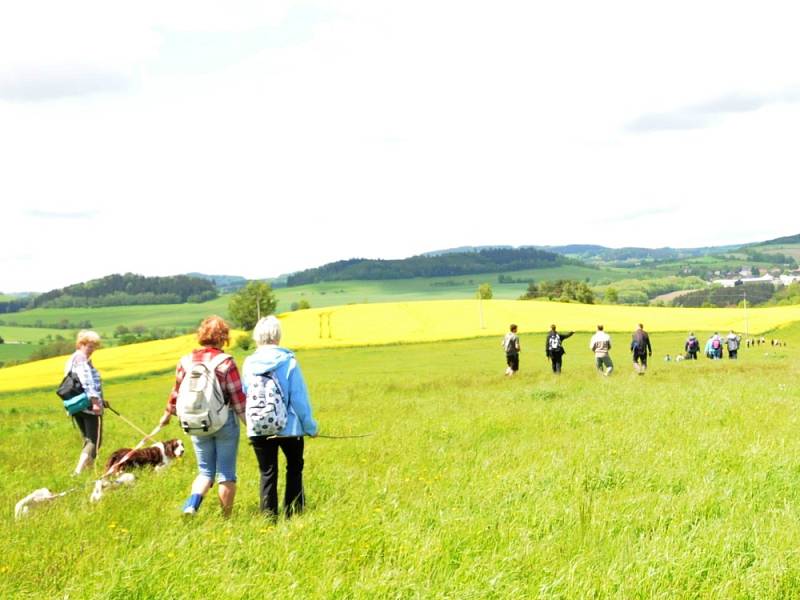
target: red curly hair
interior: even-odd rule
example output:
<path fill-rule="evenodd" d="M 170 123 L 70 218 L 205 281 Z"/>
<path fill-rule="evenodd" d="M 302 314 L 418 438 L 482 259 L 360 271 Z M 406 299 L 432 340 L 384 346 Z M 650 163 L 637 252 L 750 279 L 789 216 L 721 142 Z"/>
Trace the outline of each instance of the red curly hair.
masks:
<path fill-rule="evenodd" d="M 212 315 L 203 320 L 197 332 L 197 338 L 200 345 L 218 348 L 222 348 L 229 340 L 229 326 L 224 319 L 216 315 Z"/>

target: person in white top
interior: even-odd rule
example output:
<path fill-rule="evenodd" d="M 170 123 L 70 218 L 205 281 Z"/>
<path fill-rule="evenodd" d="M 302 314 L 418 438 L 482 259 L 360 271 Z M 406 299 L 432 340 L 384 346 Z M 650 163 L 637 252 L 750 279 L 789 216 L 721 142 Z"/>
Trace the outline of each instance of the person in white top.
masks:
<path fill-rule="evenodd" d="M 596 332 L 590 340 L 590 348 L 595 354 L 595 363 L 597 370 L 606 376 L 610 375 L 613 369 L 613 363 L 609 354 L 611 347 L 611 338 L 604 330 L 604 325 L 598 324 Z"/>
<path fill-rule="evenodd" d="M 513 376 L 519 369 L 519 364 L 520 342 L 517 333 L 517 324 L 510 324 L 510 330 L 504 337 L 501 344 L 504 349 L 506 354 L 507 366 L 505 373 L 506 376 Z"/>

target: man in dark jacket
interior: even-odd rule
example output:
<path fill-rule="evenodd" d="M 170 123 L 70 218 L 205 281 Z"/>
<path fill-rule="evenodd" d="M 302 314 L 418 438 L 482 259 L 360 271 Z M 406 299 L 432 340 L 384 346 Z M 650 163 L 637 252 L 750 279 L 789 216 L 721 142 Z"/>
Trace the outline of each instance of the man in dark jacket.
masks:
<path fill-rule="evenodd" d="M 560 374 L 562 369 L 562 358 L 565 353 L 562 343 L 563 340 L 573 335 L 573 331 L 566 333 L 561 333 L 556 331 L 556 325 L 552 324 L 545 343 L 546 356 L 551 360 L 553 373 Z"/>
<path fill-rule="evenodd" d="M 648 334 L 644 330 L 642 324 L 639 324 L 637 330 L 632 334 L 631 348 L 634 368 L 639 375 L 644 375 L 647 368 L 647 361 L 648 355 L 652 357 L 652 350 Z"/>

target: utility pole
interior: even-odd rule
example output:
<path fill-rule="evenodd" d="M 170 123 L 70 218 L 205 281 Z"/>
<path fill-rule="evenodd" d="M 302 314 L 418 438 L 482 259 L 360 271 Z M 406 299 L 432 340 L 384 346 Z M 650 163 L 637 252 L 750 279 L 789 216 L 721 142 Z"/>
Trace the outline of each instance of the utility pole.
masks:
<path fill-rule="evenodd" d="M 745 327 L 745 338 L 749 337 L 748 317 L 747 312 L 747 306 L 746 289 L 744 289 L 743 292 L 744 315 Z"/>

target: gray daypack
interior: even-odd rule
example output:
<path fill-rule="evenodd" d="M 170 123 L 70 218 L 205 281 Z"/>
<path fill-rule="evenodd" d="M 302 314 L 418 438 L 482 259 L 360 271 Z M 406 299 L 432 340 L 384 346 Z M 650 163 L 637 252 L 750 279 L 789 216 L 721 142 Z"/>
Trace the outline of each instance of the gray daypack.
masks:
<path fill-rule="evenodd" d="M 220 353 L 210 360 L 202 362 L 193 362 L 191 355 L 184 357 L 181 361 L 185 374 L 184 378 L 179 387 L 176 405 L 176 412 L 181 426 L 186 433 L 197 436 L 208 436 L 218 432 L 227 421 L 229 408 L 223 394 L 222 388 L 216 375 L 215 370 L 231 355 Z"/>

